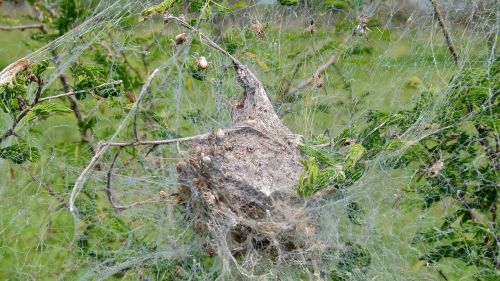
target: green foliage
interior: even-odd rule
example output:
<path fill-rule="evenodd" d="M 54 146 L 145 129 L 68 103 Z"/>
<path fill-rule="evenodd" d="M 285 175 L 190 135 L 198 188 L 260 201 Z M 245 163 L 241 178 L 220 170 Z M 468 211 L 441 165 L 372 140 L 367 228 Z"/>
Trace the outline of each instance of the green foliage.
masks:
<path fill-rule="evenodd" d="M 366 276 L 368 269 L 368 267 L 371 263 L 371 254 L 360 245 L 352 243 L 348 243 L 342 248 L 337 266 L 337 270 L 330 274 L 330 280 L 335 281 L 345 281 L 366 280 Z"/>
<path fill-rule="evenodd" d="M 0 158 L 9 160 L 16 164 L 22 164 L 27 161 L 32 162 L 36 162 L 40 159 L 40 155 L 38 149 L 24 142 L 19 142 L 19 143 L 6 147 L 0 149 Z"/>
<path fill-rule="evenodd" d="M 136 75 L 132 74 L 131 70 L 129 65 L 124 62 L 117 61 L 116 58 L 113 58 L 98 49 L 94 54 L 93 60 L 98 64 L 100 68 L 99 71 L 90 71 L 85 74 L 90 79 L 97 79 L 96 83 L 97 82 L 103 82 L 103 80 L 98 78 L 106 77 L 107 79 L 118 80 L 122 80 L 122 85 L 125 90 L 133 90 L 138 87 L 142 84 L 141 78 Z M 119 96 L 119 91 L 114 94 Z M 113 91 L 118 88 L 113 87 Z M 99 96 L 105 97 L 103 94 Z"/>
<path fill-rule="evenodd" d="M 298 0 L 278 0 L 278 2 L 280 5 L 287 6 L 294 6 L 298 4 Z"/>
<path fill-rule="evenodd" d="M 111 86 L 109 87 L 103 87 L 95 88 L 97 87 L 107 82 L 108 71 L 103 68 L 99 66 L 93 65 L 81 64 L 71 68 L 71 72 L 75 79 L 75 91 L 79 91 L 91 89 L 96 88 L 97 89 L 92 90 L 95 94 L 103 98 L 107 98 L 120 95 L 120 91 L 118 87 Z M 75 95 L 77 99 L 82 100 L 86 98 L 86 93 L 79 93 Z M 128 83 L 133 83 L 128 80 L 127 79 Z"/>
<path fill-rule="evenodd" d="M 349 10 L 351 9 L 351 5 L 349 0 L 325 0 L 324 3 L 327 8 L 329 8 L 339 10 Z"/>
<path fill-rule="evenodd" d="M 0 106 L 5 113 L 16 113 L 22 110 L 20 103 L 23 101 L 27 91 L 27 85 L 23 83 L 17 83 L 17 81 L 14 85 L 10 86 L 4 87 L 0 94 Z"/>
<path fill-rule="evenodd" d="M 430 263 L 435 263 L 447 258 L 453 258 L 475 266 L 480 270 L 477 280 L 487 280 L 499 267 L 498 261 L 500 250 L 498 241 L 500 230 L 497 221 L 497 210 L 499 206 L 498 193 L 500 170 L 498 148 L 500 141 L 498 130 L 500 123 L 500 102 L 498 98 L 500 86 L 500 64 L 497 59 L 489 70 L 474 68 L 465 69 L 453 78 L 445 103 L 441 103 L 436 115 L 424 129 L 429 130 L 441 129 L 418 142 L 407 145 L 397 137 L 421 116 L 426 114 L 436 104 L 437 98 L 426 91 L 416 100 L 412 109 L 401 111 L 395 114 L 373 111 L 368 114 L 369 127 L 360 135 L 364 137 L 363 144 L 369 149 L 368 153 L 374 155 L 381 151 L 404 148 L 404 152 L 399 158 L 387 161 L 394 167 L 404 167 L 413 163 L 421 165 L 407 191 L 421 195 L 423 208 L 429 208 L 446 199 L 452 199 L 458 210 L 452 214 L 447 216 L 439 227 L 421 231 L 415 236 L 413 243 L 423 246 L 429 250 L 419 258 Z"/>
<path fill-rule="evenodd" d="M 70 113 L 73 111 L 72 110 L 63 105 L 61 105 L 53 103 L 40 103 L 42 104 L 38 104 L 32 108 L 30 112 L 26 115 L 25 120 L 28 122 L 32 121 L 38 118 L 41 119 L 48 118 L 48 117 L 58 113 Z"/>
<path fill-rule="evenodd" d="M 60 12 L 59 10 L 60 15 L 55 22 L 56 27 L 59 31 L 59 35 L 63 34 L 70 30 L 80 15 L 82 11 L 79 9 L 78 4 L 76 0 L 62 0 L 60 4 Z"/>
<path fill-rule="evenodd" d="M 163 14 L 166 12 L 176 4 L 180 0 L 164 0 L 160 3 L 152 6 L 145 9 L 141 12 L 141 16 L 140 21 L 143 21 L 155 14 Z"/>
<path fill-rule="evenodd" d="M 316 148 L 311 145 L 304 145 L 300 147 L 301 152 L 310 158 L 300 161 L 305 169 L 301 177 L 297 191 L 301 196 L 308 197 L 326 187 L 339 188 L 344 188 L 360 178 L 363 173 L 364 169 L 359 161 L 367 151 L 361 144 L 351 144 L 346 146 L 335 146 L 334 148 L 339 148 L 341 152 L 334 153 L 330 150 Z"/>
<path fill-rule="evenodd" d="M 365 153 L 367 151 L 366 150 L 362 145 L 358 144 L 352 144 L 347 147 L 348 152 L 347 153 L 345 160 L 345 167 L 346 169 L 350 169 L 354 168 L 357 163 Z"/>
<path fill-rule="evenodd" d="M 27 105 L 28 86 L 37 82 L 40 76 L 47 68 L 49 64 L 48 61 L 41 61 L 41 62 L 28 65 L 12 77 L 12 83 L 10 84 L 0 85 L 0 108 L 6 113 L 16 113 L 23 110 Z"/>

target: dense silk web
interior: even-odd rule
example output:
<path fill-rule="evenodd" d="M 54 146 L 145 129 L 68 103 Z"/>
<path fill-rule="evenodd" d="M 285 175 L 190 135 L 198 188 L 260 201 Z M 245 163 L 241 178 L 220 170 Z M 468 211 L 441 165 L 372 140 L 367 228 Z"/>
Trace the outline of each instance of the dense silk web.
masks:
<path fill-rule="evenodd" d="M 280 118 L 293 133 L 302 135 L 304 143 L 323 146 L 347 129 L 356 130 L 367 126 L 366 115 L 375 110 L 395 113 L 402 110 L 409 110 L 423 93 L 434 93 L 433 105 L 420 112 L 413 123 L 397 134 L 404 145 L 372 155 L 364 163 L 364 174 L 352 184 L 319 202 L 305 203 L 300 208 L 315 217 L 317 242 L 328 251 L 319 257 L 312 258 L 305 253 L 315 249 L 301 249 L 304 253 L 280 253 L 270 258 L 255 252 L 240 255 L 223 247 L 210 249 L 211 240 L 219 239 L 216 245 L 223 245 L 229 235 L 223 225 L 213 227 L 220 236 L 209 237 L 198 234 L 188 214 L 176 202 L 177 184 L 176 164 L 186 157 L 189 147 L 183 142 L 108 149 L 85 176 L 80 176 L 93 157 L 89 145 L 97 151 L 102 142 L 133 142 L 136 137 L 141 140 L 166 140 L 212 133 L 229 126 L 233 107 L 239 102 L 242 94 L 231 59 L 203 43 L 199 34 L 159 15 L 143 18 L 142 11 L 159 1 L 102 1 L 84 8 L 92 13 L 74 28 L 46 45 L 26 43 L 32 52 L 23 58 L 33 65 L 49 60 L 49 66 L 43 74 L 42 98 L 62 94 L 60 75 L 69 73 L 80 64 L 93 64 L 97 50 L 105 56 L 107 70 L 101 84 L 114 84 L 119 76 L 117 65 L 122 65 L 141 82 L 129 82 L 119 96 L 109 98 L 89 97 L 79 102 L 83 116 L 94 116 L 89 144 L 80 145 L 80 130 L 68 112 L 19 124 L 15 134 L 0 143 L 3 148 L 21 138 L 40 150 L 40 162 L 17 165 L 0 159 L 0 169 L 5 176 L 0 178 L 0 254 L 12 263 L 0 263 L 0 269 L 14 279 L 107 280 L 327 280 L 475 280 L 482 269 L 450 258 L 433 264 L 419 259 L 429 250 L 415 242 L 415 235 L 425 229 L 438 228 L 443 218 L 456 210 L 454 199 L 445 199 L 430 208 L 423 206 L 421 195 L 407 190 L 418 175 L 440 165 L 428 162 L 426 171 L 416 164 L 399 167 L 388 164 L 403 158 L 412 145 L 447 128 L 433 126 L 450 102 L 448 95 L 460 81 L 454 79 L 471 67 L 489 72 L 496 61 L 499 26 L 498 1 L 468 1 L 438 0 L 447 30 L 459 55 L 459 63 L 455 63 L 429 1 L 352 1 L 354 9 L 319 9 L 313 5 L 283 6 L 271 1 L 248 1 L 222 12 L 216 1 L 201 1 L 200 12 L 184 13 L 185 20 L 249 67 L 262 82 Z M 66 257 L 65 264 L 56 271 L 46 268 L 59 255 Z M 362 14 L 370 18 L 366 34 L 358 35 L 355 30 L 363 23 Z M 7 131 L 11 125 L 9 114 L 2 113 L 0 132 Z M 178 17 L 189 9 L 181 4 L 169 12 Z M 36 87 L 31 84 L 28 89 L 29 99 L 35 97 Z M 114 209 L 106 196 L 111 184 Z M 351 216 L 353 208 L 359 211 L 355 224 Z M 342 279 L 334 279 L 331 272 L 341 272 Z M 493 102 L 499 95 L 490 87 Z M 51 103 L 66 104 L 66 100 L 54 99 Z M 185 42 L 179 43 L 181 32 L 186 34 Z M 208 61 L 206 70 L 199 60 Z M 323 64 L 326 70 L 315 74 Z M 45 1 L 50 7 L 55 1 Z"/>

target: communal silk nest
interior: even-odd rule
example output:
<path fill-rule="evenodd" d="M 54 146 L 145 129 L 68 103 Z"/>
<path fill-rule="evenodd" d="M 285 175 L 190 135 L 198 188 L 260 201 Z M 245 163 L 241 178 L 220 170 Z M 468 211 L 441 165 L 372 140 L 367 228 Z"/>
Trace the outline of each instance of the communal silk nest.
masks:
<path fill-rule="evenodd" d="M 299 160 L 301 156 L 297 148 L 302 138 L 284 126 L 276 114 L 261 83 L 246 66 L 235 63 L 236 69 L 240 84 L 245 88 L 244 98 L 234 108 L 232 114 L 233 127 L 225 130 L 218 129 L 207 137 L 190 143 L 190 153 L 186 160 L 177 164 L 179 191 L 179 200 L 192 220 L 198 233 L 209 237 L 206 249 L 207 254 L 215 254 L 235 260 L 234 257 L 251 256 L 253 261 L 265 258 L 274 262 L 288 263 L 292 261 L 303 262 L 317 260 L 325 249 L 324 243 L 318 240 L 317 230 L 313 216 L 307 209 L 304 200 L 298 196 L 295 190 L 302 170 Z"/>

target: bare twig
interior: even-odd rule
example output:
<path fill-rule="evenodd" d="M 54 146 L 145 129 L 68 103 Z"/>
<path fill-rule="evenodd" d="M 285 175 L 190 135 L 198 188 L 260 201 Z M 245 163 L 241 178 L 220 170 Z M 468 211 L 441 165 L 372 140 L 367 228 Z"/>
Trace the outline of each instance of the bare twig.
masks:
<path fill-rule="evenodd" d="M 330 56 L 326 62 L 318 67 L 315 72 L 312 76 L 305 80 L 300 81 L 294 88 L 290 89 L 287 93 L 283 95 L 283 99 L 286 99 L 292 96 L 296 95 L 306 87 L 311 84 L 317 79 L 320 77 L 321 73 L 322 73 L 328 69 L 331 65 L 336 63 L 338 57 L 336 53 Z"/>
<path fill-rule="evenodd" d="M 169 14 L 166 14 L 164 17 L 165 22 L 172 20 L 176 21 L 182 26 L 193 31 L 198 33 L 200 36 L 202 40 L 204 40 L 207 45 L 217 50 L 232 60 L 234 64 L 237 64 L 240 68 L 244 67 L 244 64 L 242 63 L 228 52 L 212 40 L 198 29 L 192 26 L 186 22 L 182 19 Z"/>
<path fill-rule="evenodd" d="M 146 82 L 143 86 L 139 95 L 134 105 L 134 121 L 133 126 L 134 134 L 134 138 L 136 142 L 139 140 L 137 125 L 137 121 L 140 104 L 145 94 L 146 94 L 150 87 L 153 79 L 156 75 L 158 73 L 159 69 L 155 69 L 152 73 L 148 78 Z"/>
<path fill-rule="evenodd" d="M 93 157 L 87 166 L 81 173 L 75 182 L 74 186 L 70 195 L 69 204 L 69 208 L 74 217 L 76 222 L 77 217 L 75 203 L 76 198 L 87 179 L 89 174 L 94 167 L 107 150 L 109 148 L 108 144 L 104 142 L 99 144 L 97 148 Z"/>
<path fill-rule="evenodd" d="M 44 32 L 45 32 L 45 26 L 42 24 L 26 24 L 28 25 L 12 26 L 6 26 L 0 25 L 0 31 L 24 31 L 30 29 L 38 29 Z"/>
<path fill-rule="evenodd" d="M 39 99 L 40 103 L 41 102 L 49 100 L 56 99 L 63 97 L 69 96 L 73 96 L 77 94 L 84 93 L 88 93 L 93 91 L 99 89 L 111 86 L 118 85 L 122 84 L 122 80 L 116 80 L 118 81 L 114 81 L 107 83 L 102 84 L 92 88 L 75 91 L 70 91 L 66 93 L 61 94 L 42 98 Z"/>
<path fill-rule="evenodd" d="M 164 140 L 151 140 L 131 142 L 101 142 L 98 147 L 94 156 L 90 161 L 86 168 L 83 170 L 75 182 L 71 193 L 69 202 L 70 210 L 76 218 L 76 213 L 75 200 L 93 168 L 104 154 L 109 147 L 126 147 L 135 146 L 158 145 L 164 145 L 177 143 L 182 142 L 200 140 L 208 137 L 213 133 L 204 133 L 206 134 L 197 135 L 188 137 Z M 240 130 L 253 129 L 253 128 L 243 126 L 224 130 L 225 133 L 235 132 Z"/>
<path fill-rule="evenodd" d="M 111 183 L 112 179 L 112 171 L 114 167 L 114 165 L 116 161 L 119 156 L 122 149 L 120 148 L 115 155 L 112 161 L 109 169 L 107 173 L 107 178 L 106 191 L 108 199 L 112 207 L 115 212 L 120 212 L 125 210 L 136 206 L 141 204 L 157 202 L 162 202 L 162 200 L 148 199 L 132 203 L 133 204 L 125 205 L 118 205 L 115 203 L 115 199 L 112 192 L 112 187 Z"/>
<path fill-rule="evenodd" d="M 438 7 L 437 1 L 435 0 L 429 0 L 433 8 L 435 16 L 437 19 L 441 28 L 446 41 L 447 45 L 456 65 L 458 66 L 459 62 L 459 55 L 456 48 L 453 43 L 451 39 L 451 37 L 445 24 L 445 22 L 441 12 Z"/>
<path fill-rule="evenodd" d="M 74 216 L 76 221 L 77 217 L 75 203 L 76 198 L 83 187 L 91 171 L 110 146 L 131 146 L 138 141 L 131 143 L 127 143 L 130 145 L 115 145 L 112 143 L 105 142 L 101 142 L 95 150 L 94 155 L 87 166 L 82 172 L 76 180 L 71 193 L 69 203 L 70 211 Z M 142 89 L 138 99 L 134 105 L 134 117 L 138 108 L 139 102 L 150 87 L 152 80 L 159 70 L 156 68 L 148 78 Z M 136 120 L 134 120 L 134 135 L 137 135 Z M 71 98 L 73 96 L 67 96 Z M 69 91 L 65 91 L 68 93 Z"/>

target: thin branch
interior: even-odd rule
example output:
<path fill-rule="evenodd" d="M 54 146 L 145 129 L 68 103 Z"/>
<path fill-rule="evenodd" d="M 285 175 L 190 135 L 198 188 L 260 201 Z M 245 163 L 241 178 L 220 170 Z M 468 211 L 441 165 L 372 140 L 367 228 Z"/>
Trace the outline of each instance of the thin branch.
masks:
<path fill-rule="evenodd" d="M 188 137 L 164 140 L 151 140 L 132 142 L 101 142 L 98 147 L 95 154 L 86 167 L 81 173 L 75 182 L 71 193 L 69 202 L 70 212 L 77 218 L 75 203 L 76 198 L 81 190 L 89 175 L 91 171 L 96 165 L 97 163 L 107 150 L 110 147 L 127 147 L 134 146 L 157 145 L 164 145 L 177 143 L 182 142 L 199 140 L 207 138 L 214 133 L 207 133 Z M 229 133 L 249 129 L 255 130 L 256 129 L 246 126 L 237 127 L 224 130 L 225 133 Z"/>
<path fill-rule="evenodd" d="M 138 115 L 140 104 L 145 94 L 146 94 L 150 87 L 153 79 L 156 75 L 158 73 L 159 69 L 155 69 L 152 73 L 148 78 L 146 82 L 143 86 L 134 106 L 134 121 L 133 126 L 134 134 L 134 138 L 136 142 L 139 141 L 138 131 L 137 127 L 137 123 Z"/>
<path fill-rule="evenodd" d="M 234 64 L 238 65 L 239 68 L 243 68 L 244 64 L 242 63 L 228 52 L 212 40 L 198 29 L 192 26 L 188 23 L 186 22 L 182 19 L 169 14 L 164 15 L 164 21 L 167 22 L 171 20 L 177 21 L 180 25 L 197 33 L 200 35 L 201 39 L 203 39 L 207 45 L 217 50 L 232 60 Z"/>
<path fill-rule="evenodd" d="M 89 174 L 94 167 L 107 150 L 109 148 L 108 144 L 104 142 L 99 144 L 97 148 L 93 157 L 85 169 L 84 169 L 75 182 L 74 186 L 70 195 L 69 203 L 69 207 L 70 211 L 75 218 L 75 222 L 77 217 L 75 203 L 76 198 L 87 179 Z"/>
<path fill-rule="evenodd" d="M 112 193 L 112 189 L 111 182 L 112 172 L 114 165 L 122 150 L 122 148 L 120 148 L 115 155 L 112 161 L 108 171 L 107 174 L 107 178 L 106 191 L 108 199 L 111 205 L 115 211 L 117 211 L 121 209 L 120 206 L 116 206 L 114 202 L 114 197 Z"/>
<path fill-rule="evenodd" d="M 451 37 L 445 24 L 445 22 L 441 12 L 438 7 L 437 1 L 435 0 L 429 0 L 433 8 L 435 16 L 437 19 L 441 28 L 447 44 L 450 52 L 453 58 L 456 65 L 458 66 L 459 62 L 459 55 L 456 48 L 453 43 L 451 39 Z"/>
<path fill-rule="evenodd" d="M 125 210 L 136 206 L 141 204 L 157 202 L 162 202 L 162 200 L 148 199 L 132 203 L 133 204 L 125 205 L 118 205 L 115 203 L 115 199 L 112 193 L 112 187 L 111 183 L 112 179 L 112 171 L 114 167 L 114 165 L 116 161 L 119 156 L 122 149 L 120 148 L 115 155 L 112 161 L 109 169 L 107 173 L 107 178 L 106 191 L 108 199 L 112 207 L 115 212 L 120 212 Z"/>
<path fill-rule="evenodd" d="M 57 99 L 62 97 L 71 96 L 82 93 L 86 93 L 91 92 L 98 89 L 103 88 L 110 86 L 119 85 L 123 83 L 122 80 L 116 80 L 118 81 L 114 81 L 107 83 L 102 84 L 92 88 L 81 90 L 76 91 L 72 91 L 65 93 L 57 95 L 41 98 L 38 100 L 41 102 L 49 100 Z"/>
<path fill-rule="evenodd" d="M 45 26 L 42 24 L 26 24 L 28 25 L 12 26 L 6 26 L 0 25 L 0 31 L 24 31 L 30 29 L 38 29 L 42 31 L 45 31 Z"/>
<path fill-rule="evenodd" d="M 284 101 L 285 100 L 289 97 L 294 96 L 296 95 L 306 87 L 311 84 L 317 79 L 320 77 L 321 73 L 322 73 L 332 65 L 336 63 L 338 57 L 336 53 L 330 56 L 326 62 L 318 67 L 315 72 L 313 76 L 312 76 L 307 79 L 301 81 L 293 88 L 288 91 L 283 97 Z"/>
<path fill-rule="evenodd" d="M 93 88 L 78 91 L 74 91 L 58 95 L 50 96 L 51 97 L 40 98 L 42 91 L 43 87 L 43 83 L 40 77 L 37 77 L 38 81 L 37 80 L 38 85 L 33 102 L 30 105 L 30 106 L 23 110 L 18 114 L 10 128 L 0 137 L 0 144 L 6 139 L 11 136 L 15 134 L 15 130 L 22 120 L 33 108 L 35 106 L 40 103 L 50 100 L 57 99 L 62 97 L 71 96 L 81 93 L 89 92 L 93 90 L 108 86 L 121 84 L 122 82 L 121 80 L 115 81 L 97 86 Z"/>

